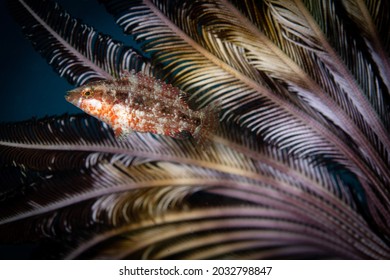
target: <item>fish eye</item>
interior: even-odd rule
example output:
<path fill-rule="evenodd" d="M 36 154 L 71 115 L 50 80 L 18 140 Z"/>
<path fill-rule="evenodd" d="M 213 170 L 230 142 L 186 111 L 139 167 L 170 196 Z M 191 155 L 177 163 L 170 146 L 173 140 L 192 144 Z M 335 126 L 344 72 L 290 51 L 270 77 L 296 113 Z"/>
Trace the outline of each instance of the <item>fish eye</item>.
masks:
<path fill-rule="evenodd" d="M 82 95 L 87 98 L 92 96 L 93 94 L 93 89 L 91 88 L 87 88 L 82 91 Z"/>

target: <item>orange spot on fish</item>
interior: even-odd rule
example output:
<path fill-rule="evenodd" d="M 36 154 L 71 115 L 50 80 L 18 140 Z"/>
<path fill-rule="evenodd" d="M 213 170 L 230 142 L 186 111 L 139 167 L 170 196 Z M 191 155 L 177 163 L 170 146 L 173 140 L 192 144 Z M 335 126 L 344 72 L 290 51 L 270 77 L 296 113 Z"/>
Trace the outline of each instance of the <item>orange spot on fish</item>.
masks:
<path fill-rule="evenodd" d="M 118 138 L 122 136 L 122 129 L 120 128 L 116 128 L 114 131 L 115 138 L 116 137 Z"/>

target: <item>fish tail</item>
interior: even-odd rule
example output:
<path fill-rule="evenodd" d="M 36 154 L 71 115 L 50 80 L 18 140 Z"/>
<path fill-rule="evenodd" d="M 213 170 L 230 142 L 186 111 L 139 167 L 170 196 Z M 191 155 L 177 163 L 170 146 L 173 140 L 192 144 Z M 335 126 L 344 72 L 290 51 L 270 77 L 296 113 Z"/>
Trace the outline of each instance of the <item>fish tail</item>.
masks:
<path fill-rule="evenodd" d="M 211 143 L 211 138 L 217 129 L 219 125 L 220 121 L 219 117 L 220 115 L 220 108 L 219 103 L 213 102 L 201 110 L 200 125 L 196 129 L 194 133 L 193 137 L 196 143 L 201 146 L 206 146 Z"/>

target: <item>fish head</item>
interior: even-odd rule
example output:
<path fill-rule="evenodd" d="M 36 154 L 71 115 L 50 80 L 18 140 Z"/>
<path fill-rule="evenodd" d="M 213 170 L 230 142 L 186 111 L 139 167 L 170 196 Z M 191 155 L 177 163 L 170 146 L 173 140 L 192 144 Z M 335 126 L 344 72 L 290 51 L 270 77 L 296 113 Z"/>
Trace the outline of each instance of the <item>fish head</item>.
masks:
<path fill-rule="evenodd" d="M 65 99 L 69 102 L 82 110 L 88 114 L 99 118 L 99 117 L 102 112 L 102 110 L 106 110 L 108 106 L 112 106 L 115 96 L 108 86 L 104 82 L 98 81 L 100 82 L 93 82 L 74 89 L 67 92 Z"/>

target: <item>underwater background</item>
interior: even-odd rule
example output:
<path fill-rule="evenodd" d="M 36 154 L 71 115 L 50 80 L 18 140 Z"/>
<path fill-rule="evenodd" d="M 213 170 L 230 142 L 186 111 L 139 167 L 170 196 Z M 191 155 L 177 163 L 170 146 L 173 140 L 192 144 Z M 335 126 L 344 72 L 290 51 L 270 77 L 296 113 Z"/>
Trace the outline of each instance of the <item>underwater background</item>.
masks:
<path fill-rule="evenodd" d="M 20 27 L 9 13 L 6 5 L 6 1 L 1 1 L 0 16 L 0 26 L 3 39 L 0 45 L 0 60 L 3 66 L 0 77 L 2 86 L 1 94 L 2 98 L 1 103 L 0 118 L 0 122 L 22 121 L 35 117 L 39 118 L 44 116 L 59 115 L 66 113 L 80 113 L 81 111 L 73 105 L 65 101 L 64 96 L 66 92 L 74 87 L 52 70 L 51 66 L 41 56 L 33 47 L 31 43 L 23 34 Z M 104 6 L 100 4 L 95 0 L 72 0 L 66 1 L 62 0 L 57 2 L 74 17 L 78 18 L 82 18 L 85 23 L 94 27 L 99 31 L 106 34 L 110 34 L 113 38 L 123 42 L 127 45 L 132 45 L 132 41 L 129 36 L 124 36 L 122 31 L 115 23 L 113 18 L 105 10 Z"/>

